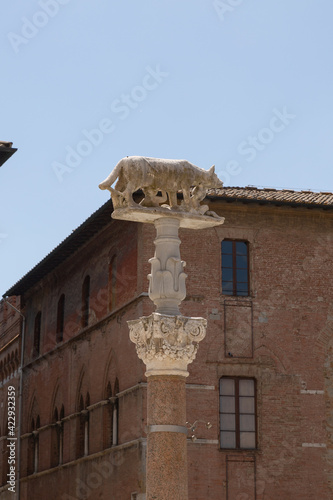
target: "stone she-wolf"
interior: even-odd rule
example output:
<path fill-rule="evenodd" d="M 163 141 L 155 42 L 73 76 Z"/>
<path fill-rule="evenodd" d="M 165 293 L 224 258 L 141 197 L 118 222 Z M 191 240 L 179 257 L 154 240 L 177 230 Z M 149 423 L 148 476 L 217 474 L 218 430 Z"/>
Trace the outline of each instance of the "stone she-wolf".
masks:
<path fill-rule="evenodd" d="M 144 193 L 145 197 L 140 204 L 149 207 L 158 206 L 168 200 L 170 208 L 177 208 L 177 192 L 181 190 L 183 194 L 183 200 L 182 209 L 203 213 L 206 206 L 200 206 L 200 202 L 204 199 L 208 188 L 220 188 L 223 184 L 215 173 L 214 165 L 207 171 L 196 166 L 186 160 L 161 159 L 155 158 L 133 156 L 121 159 L 112 172 L 98 187 L 103 190 L 107 189 L 111 192 L 114 208 L 136 206 L 132 194 L 140 188 Z M 115 188 L 110 187 L 116 181 Z M 162 196 L 157 196 L 158 192 L 162 192 Z"/>

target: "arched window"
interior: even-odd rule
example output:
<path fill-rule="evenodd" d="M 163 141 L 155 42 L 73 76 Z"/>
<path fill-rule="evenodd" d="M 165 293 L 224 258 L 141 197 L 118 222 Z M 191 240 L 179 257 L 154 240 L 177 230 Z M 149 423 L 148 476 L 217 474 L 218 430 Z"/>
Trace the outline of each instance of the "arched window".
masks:
<path fill-rule="evenodd" d="M 91 276 L 87 275 L 84 280 L 82 287 L 82 300 L 81 321 L 81 325 L 83 328 L 88 326 L 89 320 L 89 310 L 90 288 L 90 277 Z"/>
<path fill-rule="evenodd" d="M 33 356 L 35 357 L 39 355 L 40 351 L 40 346 L 41 326 L 41 312 L 39 311 L 36 316 L 35 318 L 34 329 L 34 335 L 33 352 Z"/>
<path fill-rule="evenodd" d="M 27 461 L 27 475 L 29 475 L 33 474 L 34 470 L 34 437 L 33 433 L 35 430 L 35 422 L 33 417 L 30 424 L 30 431 L 31 433 L 28 439 Z"/>
<path fill-rule="evenodd" d="M 115 308 L 116 302 L 116 276 L 117 260 L 115 254 L 111 259 L 109 265 L 108 287 L 108 301 L 109 311 L 111 311 Z"/>
<path fill-rule="evenodd" d="M 38 431 L 34 436 L 34 473 L 36 473 L 38 472 L 39 462 L 39 436 Z M 40 419 L 39 414 L 36 419 L 36 431 L 40 428 Z"/>
<path fill-rule="evenodd" d="M 77 429 L 76 452 L 76 458 L 80 458 L 80 457 L 84 456 L 85 446 L 85 416 L 83 412 L 84 408 L 84 404 L 82 394 L 80 397 L 78 410 L 79 414 L 77 418 Z"/>
<path fill-rule="evenodd" d="M 119 397 L 118 399 L 117 395 L 119 392 L 119 383 L 118 378 L 116 378 L 114 388 L 114 396 L 115 398 L 113 408 L 113 428 L 112 439 L 113 439 L 112 443 L 114 446 L 118 444 L 118 429 L 119 409 Z"/>
<path fill-rule="evenodd" d="M 53 415 L 52 421 L 53 425 L 51 432 L 51 467 L 55 467 L 59 465 L 60 449 L 60 429 L 58 423 L 59 419 L 58 412 L 57 408 L 55 408 Z"/>
<path fill-rule="evenodd" d="M 89 413 L 88 410 L 85 416 L 84 438 L 84 456 L 87 456 L 89 453 Z M 88 392 L 86 396 L 86 401 L 85 408 L 87 409 L 90 405 L 90 396 Z"/>
<path fill-rule="evenodd" d="M 64 316 L 65 300 L 65 296 L 66 295 L 62 294 L 59 299 L 57 309 L 57 316 L 56 337 L 56 342 L 58 343 L 63 341 L 64 323 Z"/>
<path fill-rule="evenodd" d="M 109 398 L 112 398 L 112 391 L 110 382 L 108 382 L 106 390 L 105 397 L 109 402 L 103 407 L 103 449 L 111 447 L 113 443 L 113 412 L 114 408 L 113 401 Z"/>
<path fill-rule="evenodd" d="M 60 426 L 59 430 L 60 430 L 59 449 L 59 465 L 62 465 L 63 461 L 63 444 L 64 428 L 64 424 L 63 420 L 65 415 L 64 409 L 64 405 L 62 405 L 60 412 Z"/>
<path fill-rule="evenodd" d="M 39 462 L 39 436 L 37 431 L 40 427 L 40 418 L 41 417 L 37 416 L 36 421 L 32 418 L 30 426 L 30 431 L 31 433 L 28 439 L 28 443 L 27 470 L 27 476 L 38 472 Z"/>

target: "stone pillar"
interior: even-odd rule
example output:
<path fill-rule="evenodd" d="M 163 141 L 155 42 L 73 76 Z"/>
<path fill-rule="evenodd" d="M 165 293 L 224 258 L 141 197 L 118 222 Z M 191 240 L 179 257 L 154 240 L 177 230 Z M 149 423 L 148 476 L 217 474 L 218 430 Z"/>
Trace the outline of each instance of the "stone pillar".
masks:
<path fill-rule="evenodd" d="M 182 316 L 163 315 L 155 312 L 151 316 L 129 321 L 130 338 L 136 345 L 137 354 L 145 363 L 147 368 L 146 375 L 148 379 L 147 434 L 147 463 L 146 500 L 188 500 L 187 473 L 187 439 L 186 416 L 186 377 L 188 376 L 187 365 L 194 360 L 198 347 L 198 343 L 206 336 L 206 320 L 202 318 L 190 318 Z"/>
<path fill-rule="evenodd" d="M 187 465 L 187 429 L 185 425 L 186 419 L 186 390 L 185 377 L 179 376 L 163 376 L 159 375 L 148 377 L 148 400 L 147 407 L 148 413 L 147 460 L 147 480 L 146 485 L 147 499 L 174 500 L 187 500 L 188 494 L 187 478 L 188 474 Z"/>
<path fill-rule="evenodd" d="M 165 218 L 155 221 L 157 236 L 155 240 L 155 254 L 151 261 L 151 273 L 149 277 L 149 295 L 158 309 L 151 316 L 129 321 L 130 338 L 136 345 L 137 354 L 144 362 L 147 368 L 146 375 L 148 379 L 147 436 L 147 463 L 146 500 L 188 500 L 187 467 L 186 387 L 187 367 L 195 358 L 199 342 L 205 337 L 207 321 L 203 318 L 195 318 L 182 316 L 179 311 L 179 305 L 186 295 L 185 282 L 186 275 L 183 270 L 186 264 L 180 259 L 178 231 L 180 221 L 176 218 Z"/>

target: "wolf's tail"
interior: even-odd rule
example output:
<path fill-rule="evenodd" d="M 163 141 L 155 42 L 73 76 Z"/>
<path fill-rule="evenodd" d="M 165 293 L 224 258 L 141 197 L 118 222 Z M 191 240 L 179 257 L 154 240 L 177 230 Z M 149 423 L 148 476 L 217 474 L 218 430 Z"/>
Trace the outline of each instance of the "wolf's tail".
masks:
<path fill-rule="evenodd" d="M 117 164 L 116 166 L 107 178 L 99 184 L 99 188 L 102 190 L 108 189 L 109 190 L 118 177 L 120 173 L 120 171 L 122 167 L 122 161 L 124 160 L 120 160 Z"/>

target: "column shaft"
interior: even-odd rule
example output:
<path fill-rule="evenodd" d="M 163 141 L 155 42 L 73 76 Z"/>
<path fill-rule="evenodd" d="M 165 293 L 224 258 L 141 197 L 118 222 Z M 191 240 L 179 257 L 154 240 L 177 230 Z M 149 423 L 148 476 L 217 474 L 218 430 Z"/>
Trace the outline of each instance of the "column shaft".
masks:
<path fill-rule="evenodd" d="M 188 500 L 187 446 L 186 435 L 181 429 L 185 430 L 186 416 L 186 390 L 185 377 L 179 376 L 159 376 L 148 376 L 148 385 L 147 420 L 148 426 L 147 449 L 147 471 L 146 496 L 147 500 Z M 156 430 L 160 426 L 176 426 L 171 428 L 177 432 L 157 431 L 151 432 L 150 428 Z"/>

